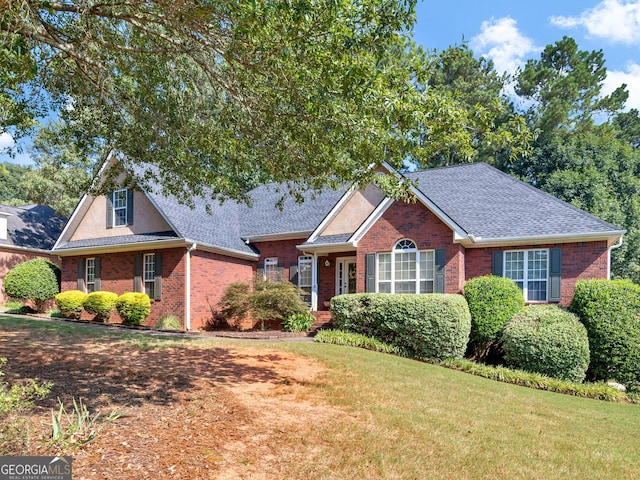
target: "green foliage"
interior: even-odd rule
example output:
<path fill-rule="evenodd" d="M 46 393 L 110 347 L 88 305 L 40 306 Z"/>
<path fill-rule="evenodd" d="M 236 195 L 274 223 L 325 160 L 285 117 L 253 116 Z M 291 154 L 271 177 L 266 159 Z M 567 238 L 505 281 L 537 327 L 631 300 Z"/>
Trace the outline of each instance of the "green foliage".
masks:
<path fill-rule="evenodd" d="M 84 303 L 87 297 L 87 293 L 77 290 L 72 290 L 68 291 L 62 292 L 55 296 L 55 299 L 58 307 L 62 314 L 69 318 L 76 319 L 80 319 L 82 312 Z"/>
<path fill-rule="evenodd" d="M 170 314 L 164 314 L 158 321 L 156 325 L 156 329 L 161 330 L 183 330 L 182 324 L 180 320 L 176 315 Z"/>
<path fill-rule="evenodd" d="M 20 313 L 24 306 L 23 302 L 17 301 L 7 301 L 4 306 L 7 312 L 10 313 Z"/>
<path fill-rule="evenodd" d="M 473 278 L 466 282 L 464 288 L 464 296 L 468 304 L 471 315 L 471 330 L 470 339 L 476 356 L 480 359 L 486 358 L 490 348 L 498 339 L 504 327 L 514 315 L 521 311 L 524 305 L 524 299 L 521 291 L 515 282 L 510 279 L 491 275 Z"/>
<path fill-rule="evenodd" d="M 14 298 L 34 301 L 38 312 L 43 311 L 43 306 L 45 301 L 54 298 L 59 292 L 60 272 L 60 268 L 56 265 L 48 260 L 36 258 L 19 264 L 12 268 L 7 274 L 4 279 L 4 284 L 5 290 L 8 296 Z"/>
<path fill-rule="evenodd" d="M 577 282 L 570 310 L 577 315 L 585 326 L 588 333 L 591 357 L 588 375 L 597 380 L 613 380 L 632 387 L 640 384 L 640 286 L 627 281 L 587 280 Z"/>
<path fill-rule="evenodd" d="M 145 293 L 133 292 L 129 292 L 123 294 L 118 297 L 115 303 L 115 307 L 123 321 L 124 324 L 136 326 L 143 324 L 150 313 L 150 308 L 151 304 L 149 296 Z"/>
<path fill-rule="evenodd" d="M 35 399 L 44 398 L 50 391 L 52 384 L 48 383 L 39 384 L 34 379 L 25 379 L 22 383 L 10 385 L 6 382 L 0 380 L 0 455 L 14 455 L 21 452 L 22 446 L 29 441 L 27 427 L 19 417 L 33 407 Z M 0 358 L 0 377 L 4 376 L 2 369 L 6 363 L 7 358 Z"/>
<path fill-rule="evenodd" d="M 502 336 L 502 344 L 505 354 L 504 358 L 508 364 L 527 371 L 539 373 L 552 377 L 573 382 L 583 382 L 589 363 L 589 343 L 586 329 L 576 316 L 554 305 L 529 305 L 505 326 Z"/>
<path fill-rule="evenodd" d="M 255 279 L 253 289 L 250 284 L 235 283 L 228 286 L 219 304 L 219 313 L 222 318 L 230 323 L 238 325 L 248 316 L 255 320 L 260 321 L 261 329 L 264 329 L 264 321 L 281 320 L 295 315 L 307 313 L 309 309 L 307 304 L 301 300 L 298 288 L 290 282 L 265 280 L 259 276 Z"/>
<path fill-rule="evenodd" d="M 67 413 L 61 400 L 58 398 L 59 408 L 56 414 L 52 409 L 51 414 L 52 433 L 49 445 L 60 449 L 73 448 L 80 448 L 92 442 L 98 435 L 105 423 L 114 421 L 124 415 L 116 409 L 112 410 L 108 416 L 104 418 L 98 413 L 92 416 L 89 412 L 87 406 L 80 401 L 77 403 L 74 397 L 73 402 L 73 412 Z"/>
<path fill-rule="evenodd" d="M 336 296 L 331 299 L 331 310 L 334 315 L 334 323 L 338 329 L 370 336 L 399 347 L 408 349 L 415 356 L 421 358 L 462 358 L 465 352 L 470 330 L 470 316 L 467 304 L 461 295 L 438 294 L 420 295 L 352 294 Z"/>
<path fill-rule="evenodd" d="M 375 338 L 360 334 L 338 330 L 320 330 L 314 337 L 315 342 L 356 347 L 357 347 L 382 353 L 386 353 L 406 357 L 411 357 L 410 352 L 398 346 L 388 344 L 380 341 Z"/>
<path fill-rule="evenodd" d="M 587 398 L 609 401 L 624 401 L 628 398 L 624 393 L 604 383 L 576 383 L 546 376 L 542 374 L 529 372 L 501 367 L 495 367 L 477 363 L 467 360 L 448 359 L 440 362 L 440 365 L 459 370 L 468 373 L 497 381 L 519 385 L 531 388 Z"/>
<path fill-rule="evenodd" d="M 118 299 L 118 295 L 112 292 L 102 291 L 89 293 L 83 304 L 84 309 L 89 313 L 96 315 L 95 320 L 107 322 L 109 319 Z"/>
<path fill-rule="evenodd" d="M 283 322 L 283 328 L 285 331 L 298 332 L 308 332 L 317 319 L 312 315 L 310 311 L 302 313 L 298 312 L 284 317 Z"/>

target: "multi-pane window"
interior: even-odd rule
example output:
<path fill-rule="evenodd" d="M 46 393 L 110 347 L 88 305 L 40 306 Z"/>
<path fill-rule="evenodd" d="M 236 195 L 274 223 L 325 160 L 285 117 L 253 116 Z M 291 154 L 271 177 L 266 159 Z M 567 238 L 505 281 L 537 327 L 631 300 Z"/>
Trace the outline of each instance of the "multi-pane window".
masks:
<path fill-rule="evenodd" d="M 545 249 L 538 250 L 506 251 L 504 254 L 504 276 L 515 281 L 518 286 L 522 289 L 525 300 L 531 302 L 543 302 L 547 301 L 549 262 L 549 252 Z"/>
<path fill-rule="evenodd" d="M 265 258 L 264 265 L 264 279 L 267 281 L 281 281 L 282 279 L 279 274 L 278 265 L 278 257 L 273 257 L 271 258 Z"/>
<path fill-rule="evenodd" d="M 432 293 L 434 289 L 435 257 L 433 250 L 418 250 L 414 241 L 407 239 L 403 239 L 396 243 L 393 252 L 387 253 L 378 253 L 377 258 L 377 291 L 383 293 Z"/>
<path fill-rule="evenodd" d="M 312 279 L 312 273 L 313 257 L 309 256 L 302 256 L 298 258 L 298 288 L 302 291 L 301 296 L 302 300 L 309 304 L 311 303 Z"/>
<path fill-rule="evenodd" d="M 128 224 L 127 220 L 127 201 L 128 193 L 127 189 L 123 189 L 114 191 L 113 196 L 113 226 L 124 226 Z"/>
<path fill-rule="evenodd" d="M 95 258 L 86 258 L 85 279 L 85 283 L 86 293 L 91 293 L 95 291 Z"/>
<path fill-rule="evenodd" d="M 155 278 L 156 274 L 155 269 L 155 254 L 144 254 L 143 269 L 144 291 L 151 299 L 155 298 Z"/>

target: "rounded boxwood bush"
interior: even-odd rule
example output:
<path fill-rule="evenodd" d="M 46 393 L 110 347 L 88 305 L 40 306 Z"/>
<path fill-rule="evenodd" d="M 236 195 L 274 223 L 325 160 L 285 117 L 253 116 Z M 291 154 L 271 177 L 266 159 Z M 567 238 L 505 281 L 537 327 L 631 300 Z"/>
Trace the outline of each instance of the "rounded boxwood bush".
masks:
<path fill-rule="evenodd" d="M 577 282 L 569 309 L 578 316 L 587 329 L 591 353 L 591 361 L 588 375 L 595 380 L 614 380 L 629 386 L 640 386 L 640 286 L 629 281 L 619 280 L 586 280 Z"/>
<path fill-rule="evenodd" d="M 148 295 L 144 293 L 137 293 L 129 292 L 123 294 L 118 297 L 115 306 L 124 324 L 137 326 L 142 324 L 150 314 L 150 299 Z"/>
<path fill-rule="evenodd" d="M 118 296 L 118 295 L 112 292 L 102 291 L 89 293 L 83 304 L 85 310 L 90 313 L 96 315 L 95 320 L 102 321 L 108 321 L 115 306 Z"/>
<path fill-rule="evenodd" d="M 69 318 L 76 319 L 80 319 L 81 317 L 84 302 L 87 298 L 87 294 L 79 290 L 72 290 L 58 293 L 55 297 L 57 305 L 62 314 Z"/>
<path fill-rule="evenodd" d="M 60 269 L 56 264 L 44 259 L 33 259 L 28 261 L 18 264 L 9 271 L 4 279 L 4 286 L 7 296 L 15 299 L 30 300 L 34 302 L 38 312 L 43 312 L 44 302 L 54 298 L 60 291 Z"/>
<path fill-rule="evenodd" d="M 521 290 L 513 280 L 497 276 L 490 275 L 472 278 L 464 284 L 464 296 L 468 304 L 471 317 L 471 328 L 470 339 L 475 355 L 481 359 L 486 357 L 491 346 L 498 339 L 503 329 L 513 316 L 521 311 L 524 306 L 524 298 Z"/>
<path fill-rule="evenodd" d="M 554 305 L 529 305 L 506 325 L 502 334 L 502 344 L 505 354 L 505 361 L 510 365 L 526 371 L 538 373 L 563 380 L 578 382 L 583 382 L 589 363 L 589 343 L 586 329 L 575 315 Z"/>
<path fill-rule="evenodd" d="M 413 295 L 409 294 L 353 294 L 333 297 L 331 301 L 331 309 L 334 316 L 334 324 L 338 329 L 373 337 L 383 342 L 406 349 L 414 356 L 422 358 L 462 358 L 465 352 L 470 330 L 470 315 L 466 300 L 460 295 L 444 294 Z"/>

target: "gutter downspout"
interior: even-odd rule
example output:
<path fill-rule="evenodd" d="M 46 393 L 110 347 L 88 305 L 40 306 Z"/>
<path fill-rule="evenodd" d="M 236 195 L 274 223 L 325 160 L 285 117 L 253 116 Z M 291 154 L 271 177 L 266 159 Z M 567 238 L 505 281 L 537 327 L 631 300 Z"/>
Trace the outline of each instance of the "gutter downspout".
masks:
<path fill-rule="evenodd" d="M 185 277 L 186 275 L 185 284 L 185 329 L 190 332 L 191 328 L 191 252 L 197 248 L 197 244 L 193 243 L 191 246 L 186 249 L 186 268 Z"/>
<path fill-rule="evenodd" d="M 610 280 L 611 278 L 611 254 L 612 250 L 616 249 L 621 247 L 623 243 L 623 235 L 621 235 L 618 240 L 615 244 L 608 248 L 608 256 L 607 275 L 607 279 Z"/>
<path fill-rule="evenodd" d="M 313 255 L 312 274 L 312 282 L 311 303 L 311 311 L 318 311 L 318 255 L 314 251 Z"/>

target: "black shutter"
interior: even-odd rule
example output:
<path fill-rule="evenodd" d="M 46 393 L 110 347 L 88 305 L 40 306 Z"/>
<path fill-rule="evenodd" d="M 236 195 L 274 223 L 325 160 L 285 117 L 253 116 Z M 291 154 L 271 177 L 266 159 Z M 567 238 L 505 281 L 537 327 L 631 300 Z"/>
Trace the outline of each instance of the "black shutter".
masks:
<path fill-rule="evenodd" d="M 94 290 L 97 291 L 101 291 L 101 259 L 98 257 L 94 259 L 94 273 L 95 271 L 94 280 Z"/>
<path fill-rule="evenodd" d="M 446 251 L 445 249 L 435 249 L 435 272 L 434 293 L 445 293 L 445 279 Z"/>
<path fill-rule="evenodd" d="M 257 268 L 256 276 L 258 281 L 264 281 L 265 277 L 264 276 L 264 268 L 265 267 L 261 266 Z"/>
<path fill-rule="evenodd" d="M 289 281 L 293 284 L 297 286 L 298 284 L 298 264 L 296 263 L 292 263 L 290 264 L 289 273 Z"/>
<path fill-rule="evenodd" d="M 113 192 L 106 195 L 106 229 L 113 228 L 113 221 L 114 223 L 113 214 Z"/>
<path fill-rule="evenodd" d="M 134 259 L 134 292 L 143 292 L 142 285 L 142 255 L 136 255 Z"/>
<path fill-rule="evenodd" d="M 376 253 L 371 253 L 366 255 L 366 262 L 365 271 L 366 285 L 365 292 L 376 292 L 375 278 L 376 258 Z"/>
<path fill-rule="evenodd" d="M 77 262 L 77 290 L 83 291 L 84 292 L 85 291 L 84 274 L 84 269 L 85 261 L 83 258 L 79 258 Z"/>
<path fill-rule="evenodd" d="M 504 255 L 503 251 L 493 251 L 492 254 L 492 275 L 503 277 L 503 265 Z"/>
<path fill-rule="evenodd" d="M 154 256 L 155 266 L 154 267 L 155 271 L 154 284 L 154 300 L 161 300 L 162 296 L 162 254 L 158 252 Z"/>
<path fill-rule="evenodd" d="M 133 188 L 132 190 L 131 188 L 127 190 L 127 225 L 129 225 L 133 224 L 134 208 L 134 195 Z"/>
<path fill-rule="evenodd" d="M 562 248 L 550 248 L 549 285 L 549 302 L 560 302 L 561 298 L 561 274 L 562 252 Z"/>

